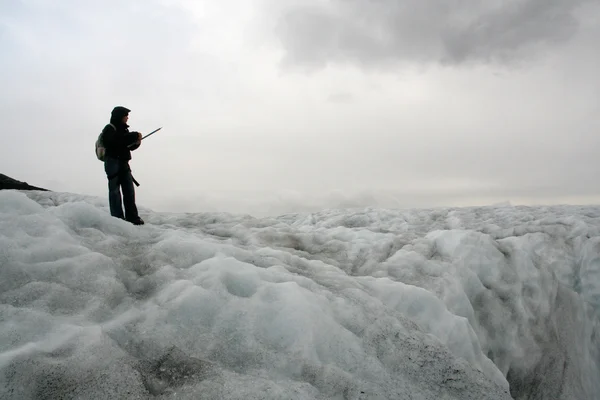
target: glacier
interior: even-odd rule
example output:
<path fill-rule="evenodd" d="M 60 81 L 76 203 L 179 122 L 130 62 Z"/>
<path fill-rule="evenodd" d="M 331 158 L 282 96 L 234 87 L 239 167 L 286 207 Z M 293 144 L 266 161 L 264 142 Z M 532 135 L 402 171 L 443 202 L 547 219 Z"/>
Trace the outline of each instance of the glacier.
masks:
<path fill-rule="evenodd" d="M 374 208 L 328 210 L 263 217 L 224 213 L 190 213 L 158 212 L 139 207 L 146 226 L 138 227 L 109 216 L 106 199 L 70 193 L 0 190 L 0 398 L 7 399 L 471 399 L 600 399 L 600 206 L 497 206 L 398 210 Z"/>

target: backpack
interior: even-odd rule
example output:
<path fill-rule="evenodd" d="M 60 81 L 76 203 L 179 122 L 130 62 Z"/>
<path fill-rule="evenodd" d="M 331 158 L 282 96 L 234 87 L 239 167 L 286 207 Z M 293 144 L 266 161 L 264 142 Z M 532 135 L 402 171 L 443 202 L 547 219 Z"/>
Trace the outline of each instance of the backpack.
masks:
<path fill-rule="evenodd" d="M 95 150 L 96 156 L 100 161 L 104 161 L 105 159 L 105 152 L 106 150 L 103 143 L 103 132 L 101 132 L 98 137 L 95 144 Z M 111 123 L 109 125 L 113 127 L 116 132 L 116 127 Z"/>

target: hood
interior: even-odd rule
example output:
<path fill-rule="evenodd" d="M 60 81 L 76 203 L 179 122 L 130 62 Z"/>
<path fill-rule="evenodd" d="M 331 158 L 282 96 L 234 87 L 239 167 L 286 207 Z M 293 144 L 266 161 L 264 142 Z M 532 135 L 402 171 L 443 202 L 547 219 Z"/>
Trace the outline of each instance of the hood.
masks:
<path fill-rule="evenodd" d="M 130 110 L 122 106 L 117 106 L 112 110 L 110 122 L 114 125 L 117 126 L 123 126 L 128 127 L 128 125 L 123 123 L 122 121 L 123 117 L 129 114 Z"/>

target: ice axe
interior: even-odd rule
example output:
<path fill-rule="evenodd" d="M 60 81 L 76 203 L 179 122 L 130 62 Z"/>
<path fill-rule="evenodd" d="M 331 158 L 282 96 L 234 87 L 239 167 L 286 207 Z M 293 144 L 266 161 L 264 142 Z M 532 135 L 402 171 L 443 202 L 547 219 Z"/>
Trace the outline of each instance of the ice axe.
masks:
<path fill-rule="evenodd" d="M 142 140 L 153 134 L 163 128 L 161 127 L 157 129 L 144 136 L 143 136 L 141 140 Z M 132 144 L 127 147 L 130 147 L 134 145 L 135 144 Z"/>
<path fill-rule="evenodd" d="M 149 136 L 153 134 L 163 128 L 161 127 L 157 129 L 142 137 L 142 138 L 140 141 Z M 133 176 L 131 176 L 132 180 L 135 185 L 139 187 L 140 185 L 135 179 Z M 127 146 L 130 147 L 131 147 L 136 144 L 134 143 L 129 145 Z"/>

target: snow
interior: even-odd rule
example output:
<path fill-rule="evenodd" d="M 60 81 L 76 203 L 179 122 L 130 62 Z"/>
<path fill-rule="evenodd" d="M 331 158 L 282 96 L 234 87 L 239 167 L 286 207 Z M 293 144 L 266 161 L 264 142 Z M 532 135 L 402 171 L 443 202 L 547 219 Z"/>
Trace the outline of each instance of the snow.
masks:
<path fill-rule="evenodd" d="M 394 210 L 379 209 L 337 210 L 259 218 L 223 213 L 159 213 L 140 207 L 146 226 L 138 227 L 110 217 L 105 199 L 65 193 L 0 191 L 0 398 L 15 399 L 40 398 L 321 399 L 595 399 L 600 389 L 600 206 L 519 207 L 508 204 L 474 208 Z"/>

